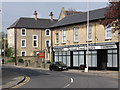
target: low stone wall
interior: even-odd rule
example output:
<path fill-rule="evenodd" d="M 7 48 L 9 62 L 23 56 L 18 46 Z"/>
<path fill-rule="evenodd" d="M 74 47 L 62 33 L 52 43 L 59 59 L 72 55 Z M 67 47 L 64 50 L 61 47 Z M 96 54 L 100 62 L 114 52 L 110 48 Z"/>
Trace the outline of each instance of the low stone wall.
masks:
<path fill-rule="evenodd" d="M 21 66 L 30 67 L 36 67 L 45 68 L 49 68 L 49 62 L 48 64 L 45 60 L 45 64 L 41 62 L 39 62 L 38 57 L 23 57 L 19 56 L 21 57 L 17 57 L 17 62 L 19 59 L 20 58 L 24 60 L 24 63 L 18 63 L 20 62 L 16 63 Z"/>

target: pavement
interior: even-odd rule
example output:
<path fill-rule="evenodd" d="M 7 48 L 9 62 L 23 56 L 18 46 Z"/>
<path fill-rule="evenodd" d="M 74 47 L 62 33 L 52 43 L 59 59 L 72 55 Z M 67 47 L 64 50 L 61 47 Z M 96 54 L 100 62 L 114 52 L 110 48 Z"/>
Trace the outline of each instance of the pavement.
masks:
<path fill-rule="evenodd" d="M 22 81 L 25 79 L 24 75 L 19 74 L 15 72 L 13 72 L 6 70 L 2 70 L 2 88 L 11 88 L 17 85 Z"/>

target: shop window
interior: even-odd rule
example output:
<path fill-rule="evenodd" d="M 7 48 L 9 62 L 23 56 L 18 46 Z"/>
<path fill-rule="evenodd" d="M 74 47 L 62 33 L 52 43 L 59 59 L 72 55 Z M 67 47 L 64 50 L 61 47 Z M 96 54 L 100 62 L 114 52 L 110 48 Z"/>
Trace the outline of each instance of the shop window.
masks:
<path fill-rule="evenodd" d="M 66 52 L 61 52 L 63 51 L 59 52 L 55 52 L 54 54 L 54 57 L 55 61 L 60 61 L 67 65 L 68 66 L 70 66 L 70 51 Z"/>
<path fill-rule="evenodd" d="M 78 67 L 83 64 L 84 64 L 84 51 L 74 51 L 73 54 L 73 65 L 74 67 Z"/>
<path fill-rule="evenodd" d="M 117 50 L 107 50 L 107 67 L 117 67 L 117 59 L 118 61 L 117 54 Z"/>
<path fill-rule="evenodd" d="M 78 55 L 74 55 L 73 58 L 73 66 L 79 67 L 78 66 Z"/>
<path fill-rule="evenodd" d="M 97 67 L 97 51 L 89 51 L 88 58 L 88 66 L 91 67 Z"/>

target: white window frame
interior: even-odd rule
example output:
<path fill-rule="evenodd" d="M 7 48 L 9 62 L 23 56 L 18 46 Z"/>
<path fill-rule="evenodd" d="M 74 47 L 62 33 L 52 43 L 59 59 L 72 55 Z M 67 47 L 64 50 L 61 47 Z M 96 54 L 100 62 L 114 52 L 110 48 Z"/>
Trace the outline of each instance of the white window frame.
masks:
<path fill-rule="evenodd" d="M 89 27 L 88 31 L 89 29 L 88 34 L 88 41 L 92 41 L 92 29 L 92 25 L 89 25 Z M 91 38 L 89 38 L 89 34 L 91 37 Z"/>
<path fill-rule="evenodd" d="M 45 32 L 45 36 L 49 36 L 50 36 L 51 32 L 51 30 L 49 29 L 46 29 Z M 49 35 L 47 35 L 46 31 L 47 33 L 47 30 L 49 30 Z"/>
<path fill-rule="evenodd" d="M 12 29 L 10 29 L 10 36 L 12 36 Z"/>
<path fill-rule="evenodd" d="M 112 34 L 111 29 L 112 31 L 112 29 L 110 25 L 107 25 L 105 28 L 105 39 L 111 39 L 113 37 L 111 36 Z M 110 34 L 111 34 L 111 35 L 107 35 Z"/>
<path fill-rule="evenodd" d="M 59 33 L 55 33 L 55 44 L 59 44 Z M 56 34 L 58 34 L 58 41 L 57 43 L 57 39 Z"/>
<path fill-rule="evenodd" d="M 50 46 L 50 40 L 46 40 L 45 42 L 45 46 L 47 47 L 47 43 L 46 42 L 49 41 L 49 48 Z"/>
<path fill-rule="evenodd" d="M 12 40 L 10 38 L 10 44 L 9 44 L 11 48 L 12 46 Z"/>
<path fill-rule="evenodd" d="M 21 39 L 21 47 L 26 47 L 26 39 Z M 25 40 L 25 46 L 22 46 L 22 41 Z"/>
<path fill-rule="evenodd" d="M 22 52 L 25 52 L 25 57 L 26 55 L 26 51 L 21 51 L 21 55 L 22 57 Z"/>
<path fill-rule="evenodd" d="M 62 43 L 66 43 L 66 40 L 65 38 L 65 41 L 63 41 L 64 39 L 63 40 L 64 36 L 66 38 L 66 31 L 67 30 L 63 30 L 62 31 Z M 65 36 L 64 34 L 63 36 L 64 32 L 65 31 Z"/>
<path fill-rule="evenodd" d="M 79 41 L 79 29 L 80 28 L 76 27 L 74 29 L 74 42 L 78 42 Z M 77 36 L 76 35 L 75 31 L 76 33 L 76 29 L 78 33 L 77 32 Z M 76 37 L 78 38 L 77 41 L 76 39 L 75 41 Z"/>
<path fill-rule="evenodd" d="M 21 36 L 26 36 L 26 28 L 21 28 Z M 25 35 L 22 34 L 22 30 L 24 29 L 25 31 Z"/>
<path fill-rule="evenodd" d="M 33 36 L 33 47 L 36 48 L 38 47 L 38 39 L 38 35 L 34 35 Z M 37 41 L 37 46 L 34 46 L 34 41 Z M 36 36 L 37 38 L 37 39 L 34 39 L 34 36 Z"/>

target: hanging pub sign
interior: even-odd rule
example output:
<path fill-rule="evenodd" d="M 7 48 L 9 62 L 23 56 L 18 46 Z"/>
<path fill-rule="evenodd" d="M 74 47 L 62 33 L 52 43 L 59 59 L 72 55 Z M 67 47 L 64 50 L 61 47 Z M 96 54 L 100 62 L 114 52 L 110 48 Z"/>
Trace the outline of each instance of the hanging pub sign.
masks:
<path fill-rule="evenodd" d="M 39 58 L 45 58 L 45 56 L 44 52 L 40 52 L 39 54 Z"/>

